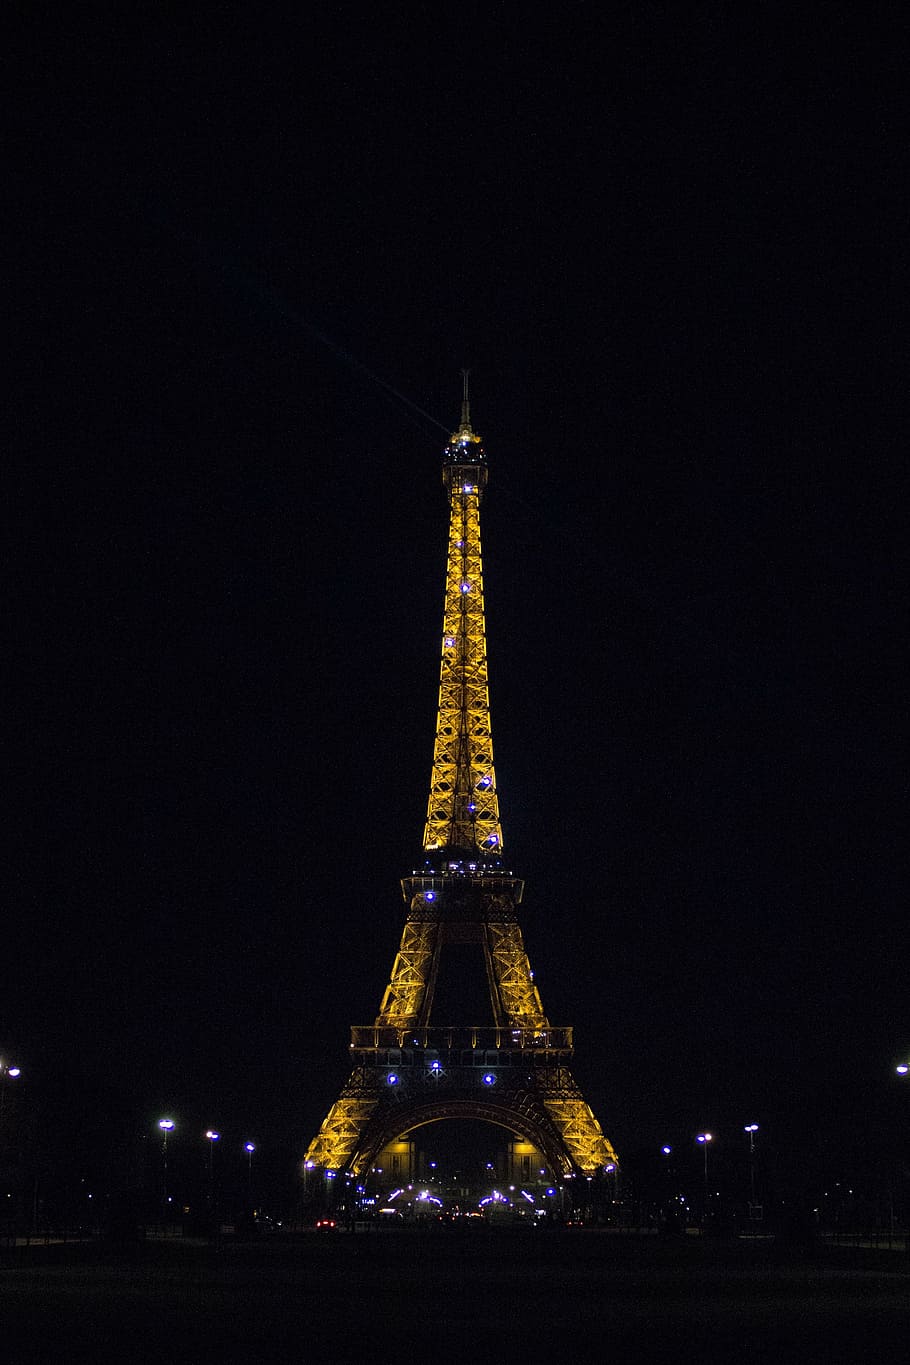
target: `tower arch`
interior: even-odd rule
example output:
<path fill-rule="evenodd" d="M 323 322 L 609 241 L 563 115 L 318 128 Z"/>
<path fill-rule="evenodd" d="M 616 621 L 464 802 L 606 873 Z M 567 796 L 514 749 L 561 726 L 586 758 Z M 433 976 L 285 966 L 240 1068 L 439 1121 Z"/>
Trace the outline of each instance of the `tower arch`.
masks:
<path fill-rule="evenodd" d="M 516 1100 L 501 1103 L 480 1103 L 462 1098 L 445 1099 L 432 1097 L 407 1104 L 395 1111 L 386 1113 L 365 1133 L 363 1143 L 348 1165 L 350 1173 L 359 1178 L 371 1169 L 381 1151 L 397 1139 L 407 1139 L 424 1127 L 451 1119 L 464 1119 L 488 1123 L 509 1132 L 519 1135 L 542 1153 L 547 1164 L 556 1176 L 572 1175 L 572 1167 L 558 1132 L 543 1116 L 525 1112 Z"/>

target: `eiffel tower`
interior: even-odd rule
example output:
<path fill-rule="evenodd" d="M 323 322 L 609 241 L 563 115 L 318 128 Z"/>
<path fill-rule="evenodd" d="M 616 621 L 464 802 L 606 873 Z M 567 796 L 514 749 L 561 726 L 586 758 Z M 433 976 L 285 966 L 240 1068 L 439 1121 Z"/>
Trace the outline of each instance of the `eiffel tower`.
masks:
<path fill-rule="evenodd" d="M 481 554 L 480 505 L 489 476 L 481 438 L 472 429 L 465 371 L 460 425 L 444 451 L 442 475 L 450 509 L 438 714 L 421 866 L 400 881 L 407 912 L 398 952 L 374 1024 L 351 1028 L 352 1074 L 305 1153 L 304 1171 L 360 1178 L 394 1152 L 408 1150 L 407 1134 L 426 1124 L 453 1118 L 484 1120 L 510 1130 L 521 1141 L 512 1145 L 548 1167 L 553 1178 L 593 1177 L 616 1168 L 617 1156 L 581 1093 L 568 1065 L 573 1053 L 572 1028 L 551 1026 L 533 980 L 518 918 L 524 883 L 505 867 L 491 736 Z M 433 1021 L 433 1008 L 442 957 L 452 945 L 479 944 L 485 966 L 492 1020 L 484 1025 Z"/>

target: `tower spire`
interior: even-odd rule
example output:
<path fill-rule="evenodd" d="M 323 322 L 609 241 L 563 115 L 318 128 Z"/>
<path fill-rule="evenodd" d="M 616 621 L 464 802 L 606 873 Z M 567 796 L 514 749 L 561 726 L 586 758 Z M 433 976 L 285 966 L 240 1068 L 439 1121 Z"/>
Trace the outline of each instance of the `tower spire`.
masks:
<path fill-rule="evenodd" d="M 471 434 L 469 395 L 469 377 L 470 371 L 467 369 L 462 369 L 461 373 L 463 378 L 463 391 L 461 417 L 461 425 L 460 430 Z"/>
<path fill-rule="evenodd" d="M 480 437 L 472 430 L 470 415 L 469 384 L 469 369 L 463 368 L 461 372 L 463 381 L 462 388 L 461 420 L 458 430 L 451 435 L 449 449 L 454 447 L 462 450 L 469 445 L 480 446 Z"/>

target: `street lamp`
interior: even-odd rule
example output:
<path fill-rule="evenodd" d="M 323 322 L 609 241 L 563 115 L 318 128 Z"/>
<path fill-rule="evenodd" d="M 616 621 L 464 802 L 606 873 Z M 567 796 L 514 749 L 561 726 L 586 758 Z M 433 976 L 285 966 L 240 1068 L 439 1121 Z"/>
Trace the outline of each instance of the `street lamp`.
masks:
<path fill-rule="evenodd" d="M 708 1192 L 708 1148 L 713 1138 L 711 1132 L 706 1132 L 696 1135 L 696 1141 L 703 1146 L 704 1152 L 704 1198 L 703 1223 L 707 1217 L 709 1197 Z"/>
<path fill-rule="evenodd" d="M 744 1126 L 744 1130 L 749 1136 L 750 1174 L 750 1193 L 751 1197 L 750 1206 L 750 1221 L 754 1218 L 755 1200 L 755 1172 L 754 1167 L 755 1133 L 758 1131 L 759 1125 L 753 1123 Z"/>
<path fill-rule="evenodd" d="M 253 1154 L 256 1149 L 255 1144 L 251 1142 L 247 1142 L 244 1147 L 248 1157 L 248 1185 L 250 1202 L 252 1203 L 252 1162 Z"/>
<path fill-rule="evenodd" d="M 4 1058 L 0 1057 L 0 1113 L 2 1113 L 5 1095 L 7 1077 L 14 1079 L 18 1078 L 21 1073 L 20 1068 L 15 1065 L 10 1065 Z"/>
<path fill-rule="evenodd" d="M 612 1208 L 618 1203 L 619 1181 L 618 1169 L 615 1163 L 610 1162 L 604 1166 L 604 1172 L 611 1177 L 611 1216 L 612 1214 Z"/>
<path fill-rule="evenodd" d="M 207 1129 L 205 1135 L 209 1143 L 209 1158 L 208 1162 L 209 1170 L 209 1181 L 211 1186 L 213 1180 L 213 1157 L 214 1143 L 220 1139 L 220 1134 L 216 1131 L 212 1129 Z"/>
<path fill-rule="evenodd" d="M 163 1182 L 165 1231 L 166 1233 L 168 1206 L 168 1169 L 167 1146 L 168 1135 L 175 1127 L 174 1120 L 164 1117 L 157 1122 L 163 1137 Z"/>

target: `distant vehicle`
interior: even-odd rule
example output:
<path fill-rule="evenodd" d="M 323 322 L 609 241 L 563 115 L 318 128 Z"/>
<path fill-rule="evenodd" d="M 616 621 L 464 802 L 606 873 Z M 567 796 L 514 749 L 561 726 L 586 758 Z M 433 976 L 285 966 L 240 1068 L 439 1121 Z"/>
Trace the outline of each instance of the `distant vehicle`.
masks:
<path fill-rule="evenodd" d="M 315 1231 L 330 1232 L 337 1229 L 337 1224 L 335 1219 L 327 1218 L 316 1220 L 315 1227 Z"/>

